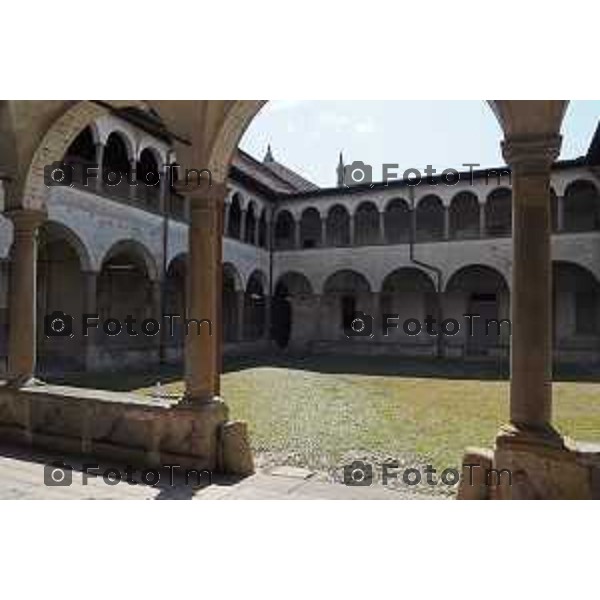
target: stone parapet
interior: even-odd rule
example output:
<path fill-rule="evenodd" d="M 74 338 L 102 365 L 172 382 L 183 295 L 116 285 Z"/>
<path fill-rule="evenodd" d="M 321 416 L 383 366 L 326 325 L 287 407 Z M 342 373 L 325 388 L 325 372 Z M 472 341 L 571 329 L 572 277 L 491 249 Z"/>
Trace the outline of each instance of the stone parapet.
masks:
<path fill-rule="evenodd" d="M 227 406 L 221 401 L 208 402 L 196 406 L 181 404 L 174 400 L 155 399 L 117 393 L 46 385 L 33 385 L 25 388 L 16 389 L 6 386 L 0 387 L 0 440 L 21 445 L 39 448 L 66 455 L 86 455 L 123 462 L 134 466 L 157 467 L 169 464 L 177 464 L 184 468 L 206 469 L 216 472 L 223 472 L 223 431 L 229 423 Z M 249 448 L 249 441 L 240 437 L 246 436 L 246 429 L 236 424 L 236 445 Z M 251 473 L 251 456 L 244 461 L 250 472 L 241 472 L 238 464 L 235 475 Z"/>

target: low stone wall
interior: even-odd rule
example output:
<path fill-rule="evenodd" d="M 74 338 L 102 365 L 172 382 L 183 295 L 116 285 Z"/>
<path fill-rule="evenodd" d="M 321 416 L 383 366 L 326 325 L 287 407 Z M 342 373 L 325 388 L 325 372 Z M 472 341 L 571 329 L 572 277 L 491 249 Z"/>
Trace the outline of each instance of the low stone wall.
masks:
<path fill-rule="evenodd" d="M 600 499 L 600 445 L 576 443 L 560 436 L 543 436 L 507 427 L 497 437 L 495 450 L 467 449 L 463 461 L 463 473 L 457 499 L 516 499 L 520 500 L 535 499 Z M 464 475 L 471 472 L 471 477 Z"/>
<path fill-rule="evenodd" d="M 59 386 L 37 385 L 16 389 L 3 385 L 0 389 L 0 440 L 43 449 L 66 455 L 86 455 L 114 460 L 135 466 L 158 467 L 167 464 L 177 464 L 185 468 L 205 469 L 239 475 L 247 475 L 253 471 L 252 459 L 245 424 L 228 421 L 228 409 L 222 401 L 216 401 L 199 405 L 187 405 L 168 400 L 145 398 L 124 394 Z"/>

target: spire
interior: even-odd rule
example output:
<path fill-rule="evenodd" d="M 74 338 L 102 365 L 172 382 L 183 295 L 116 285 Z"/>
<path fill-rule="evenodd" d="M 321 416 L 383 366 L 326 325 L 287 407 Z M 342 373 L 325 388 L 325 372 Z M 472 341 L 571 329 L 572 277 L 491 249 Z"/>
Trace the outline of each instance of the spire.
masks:
<path fill-rule="evenodd" d="M 275 162 L 272 152 L 271 146 L 269 143 L 268 146 L 267 151 L 263 160 L 264 163 L 273 162 Z"/>
<path fill-rule="evenodd" d="M 336 170 L 337 174 L 337 186 L 339 187 L 343 187 L 344 183 L 344 166 L 343 153 L 344 152 L 340 151 L 339 156 L 339 160 L 338 165 Z"/>

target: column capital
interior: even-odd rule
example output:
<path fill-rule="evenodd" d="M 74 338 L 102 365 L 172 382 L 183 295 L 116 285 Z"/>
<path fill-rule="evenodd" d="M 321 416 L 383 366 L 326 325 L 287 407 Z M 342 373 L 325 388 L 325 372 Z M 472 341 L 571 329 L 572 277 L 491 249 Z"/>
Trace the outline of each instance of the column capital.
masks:
<path fill-rule="evenodd" d="M 562 140 L 562 136 L 558 134 L 542 135 L 531 135 L 508 137 L 502 142 L 502 150 L 503 156 L 509 166 L 526 173 L 536 173 L 549 170 L 552 164 L 559 156 Z"/>
<path fill-rule="evenodd" d="M 40 210 L 24 209 L 11 209 L 4 212 L 5 217 L 11 220 L 16 231 L 31 232 L 33 231 L 43 223 L 47 217 L 46 213 Z"/>

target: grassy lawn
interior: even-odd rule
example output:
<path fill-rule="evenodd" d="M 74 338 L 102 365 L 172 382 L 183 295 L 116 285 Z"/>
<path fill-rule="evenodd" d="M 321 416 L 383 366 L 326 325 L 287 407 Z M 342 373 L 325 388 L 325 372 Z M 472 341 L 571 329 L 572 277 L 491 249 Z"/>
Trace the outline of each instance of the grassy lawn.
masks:
<path fill-rule="evenodd" d="M 432 367 L 430 362 L 399 365 L 384 359 L 342 359 L 333 357 L 311 359 L 272 366 L 262 366 L 250 363 L 229 365 L 222 379 L 222 394 L 229 406 L 232 418 L 245 420 L 249 423 L 254 449 L 262 453 L 272 453 L 284 462 L 324 470 L 345 463 L 349 456 L 381 456 L 406 459 L 415 464 L 431 463 L 438 469 L 459 466 L 465 445 L 491 446 L 501 424 L 506 422 L 508 414 L 508 383 L 500 373 L 484 369 L 465 373 L 465 365 Z M 580 440 L 600 442 L 600 383 L 564 382 L 554 383 L 555 424 L 562 432 Z M 149 374 L 107 377 L 73 383 L 113 389 L 136 389 L 142 393 L 151 393 L 156 389 L 149 385 L 160 378 L 167 382 L 164 372 L 161 376 Z M 163 383 L 163 390 L 173 394 L 184 390 L 181 381 L 171 374 L 169 383 Z"/>

